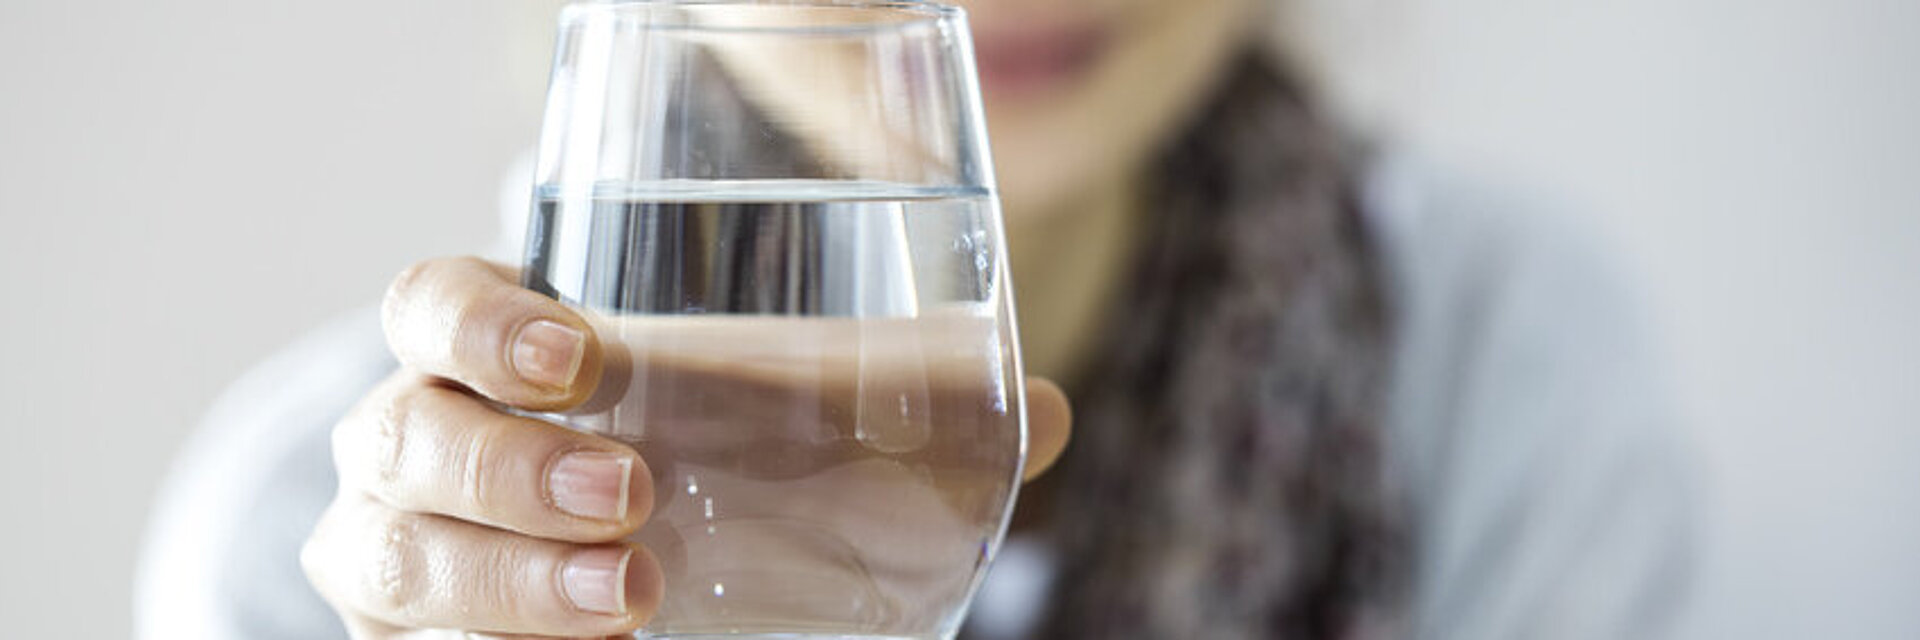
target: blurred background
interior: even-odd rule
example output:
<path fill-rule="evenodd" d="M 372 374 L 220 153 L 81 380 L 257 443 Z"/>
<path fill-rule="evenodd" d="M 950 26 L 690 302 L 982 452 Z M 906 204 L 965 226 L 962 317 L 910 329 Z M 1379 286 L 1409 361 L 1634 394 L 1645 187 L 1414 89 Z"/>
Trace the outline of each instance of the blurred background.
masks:
<path fill-rule="evenodd" d="M 1704 574 L 1686 623 L 1690 637 L 1920 637 L 1920 463 L 1920 331 L 1920 3 L 1901 0 L 1626 0 L 1608 3 L 1546 3 L 1511 0 L 1299 0 L 1281 27 L 1305 43 L 1330 97 L 1357 127 L 1448 164 L 1568 201 L 1624 252 L 1620 257 L 1654 307 L 1693 438 L 1705 453 Z M 8 2 L 0 8 L 0 192 L 6 194 L 0 245 L 8 312 L 0 320 L 0 390 L 7 440 L 0 448 L 0 627 L 11 637 L 110 638 L 130 632 L 130 577 L 151 499 L 175 452 L 213 396 L 250 364 L 332 315 L 374 303 L 391 274 L 416 258 L 486 249 L 510 161 L 534 142 L 554 0 L 452 0 L 288 2 L 98 0 L 86 3 Z"/>

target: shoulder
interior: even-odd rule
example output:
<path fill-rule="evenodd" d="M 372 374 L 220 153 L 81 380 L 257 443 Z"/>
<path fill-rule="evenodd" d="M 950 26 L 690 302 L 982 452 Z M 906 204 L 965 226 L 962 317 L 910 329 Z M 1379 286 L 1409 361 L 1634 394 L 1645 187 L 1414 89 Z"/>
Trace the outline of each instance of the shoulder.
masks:
<path fill-rule="evenodd" d="M 1609 316 L 1634 316 L 1636 331 L 1644 324 L 1645 301 L 1638 298 L 1632 283 L 1636 278 L 1622 248 L 1595 223 L 1598 214 L 1565 197 L 1461 171 L 1414 155 L 1385 156 L 1364 172 L 1360 190 L 1363 207 L 1399 294 L 1412 296 L 1410 312 L 1437 312 L 1433 305 L 1464 292 L 1493 297 L 1483 301 L 1517 308 L 1540 302 L 1572 303 L 1603 308 Z"/>
<path fill-rule="evenodd" d="M 1420 561 L 1416 637 L 1656 637 L 1686 588 L 1692 524 L 1694 453 L 1677 410 L 1665 348 L 1626 254 L 1569 202 L 1450 172 L 1418 159 L 1390 160 L 1370 175 L 1363 193 L 1397 306 L 1397 331 L 1389 409 L 1389 454 L 1412 505 Z"/>
<path fill-rule="evenodd" d="M 307 588 L 298 566 L 297 549 L 335 489 L 329 444 L 330 427 L 362 394 L 396 366 L 386 354 L 376 312 L 368 308 L 336 319 L 262 362 L 233 383 L 216 401 L 174 461 L 160 492 L 147 530 L 136 580 L 136 630 L 139 637 L 163 638 L 326 637 L 343 635 L 330 613 Z"/>
<path fill-rule="evenodd" d="M 1653 311 L 1625 250 L 1592 222 L 1591 214 L 1566 200 L 1445 169 L 1432 162 L 1404 156 L 1385 160 L 1367 175 L 1362 197 L 1385 268 L 1397 323 L 1394 395 L 1399 427 L 1424 432 L 1409 437 L 1448 438 L 1482 425 L 1513 423 L 1522 411 L 1607 411 L 1585 403 L 1605 402 L 1610 406 L 1638 405 L 1650 419 L 1592 436 L 1669 441 L 1675 426 L 1667 381 L 1671 372 Z M 1574 433 L 1578 421 L 1560 428 L 1561 436 Z"/>

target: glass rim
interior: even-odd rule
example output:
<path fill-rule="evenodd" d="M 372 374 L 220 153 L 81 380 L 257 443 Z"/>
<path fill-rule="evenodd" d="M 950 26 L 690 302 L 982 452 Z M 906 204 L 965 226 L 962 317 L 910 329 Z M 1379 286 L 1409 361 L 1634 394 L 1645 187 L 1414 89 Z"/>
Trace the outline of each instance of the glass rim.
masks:
<path fill-rule="evenodd" d="M 569 22 L 590 16 L 674 8 L 735 7 L 759 9 L 845 9 L 865 10 L 903 16 L 902 20 L 882 22 L 856 22 L 844 21 L 801 26 L 783 25 L 739 25 L 711 26 L 680 24 L 651 25 L 652 28 L 694 31 L 794 34 L 887 31 L 924 25 L 963 17 L 966 10 L 955 5 L 925 0 L 732 0 L 592 0 L 568 4 L 562 11 L 562 22 Z"/>

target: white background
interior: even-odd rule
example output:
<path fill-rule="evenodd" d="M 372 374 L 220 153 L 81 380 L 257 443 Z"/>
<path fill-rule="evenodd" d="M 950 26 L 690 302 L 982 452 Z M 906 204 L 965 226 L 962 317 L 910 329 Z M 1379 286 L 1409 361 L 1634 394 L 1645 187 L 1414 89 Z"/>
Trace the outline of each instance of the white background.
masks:
<path fill-rule="evenodd" d="M 1920 299 L 1920 5 L 1906 0 L 1625 0 L 1605 3 L 1502 0 L 1307 0 L 1316 39 L 1338 44 L 1328 58 L 1353 63 L 1328 78 L 1362 121 L 1427 154 L 1575 202 L 1617 241 L 1661 321 L 1709 490 L 1702 595 L 1688 610 L 1695 637 L 1920 638 L 1920 463 Z M 500 180 L 509 158 L 532 142 L 547 52 L 538 43 L 553 0 L 332 0 L 317 2 L 99 0 L 0 4 L 0 270 L 6 302 L 0 325 L 0 636 L 118 638 L 130 628 L 129 577 L 147 507 L 168 459 L 213 394 L 247 365 L 329 315 L 373 302 L 390 274 L 416 257 L 481 250 L 493 234 Z"/>
<path fill-rule="evenodd" d="M 510 159 L 534 139 L 548 51 L 512 51 L 509 23 L 551 21 L 539 0 L 92 0 L 80 2 L 14 0 L 0 4 L 0 253 L 6 312 L 0 319 L 0 429 L 0 636 L 11 638 L 116 638 L 129 634 L 132 562 L 151 498 L 171 456 L 214 394 L 248 365 L 332 314 L 375 303 L 390 276 L 417 257 L 483 250 L 496 232 L 500 184 Z"/>
<path fill-rule="evenodd" d="M 1563 193 L 1615 236 L 1656 305 L 1693 435 L 1703 451 L 1707 498 L 1699 600 L 1690 604 L 1689 638 L 1920 638 L 1920 397 L 1920 3 L 1903 0 L 1619 0 L 1612 2 L 1549 2 L 1514 0 L 1358 0 L 1395 20 L 1348 17 L 1348 40 L 1380 57 L 1378 73 L 1348 81 L 1371 89 L 1377 121 L 1445 157 L 1527 186 Z"/>

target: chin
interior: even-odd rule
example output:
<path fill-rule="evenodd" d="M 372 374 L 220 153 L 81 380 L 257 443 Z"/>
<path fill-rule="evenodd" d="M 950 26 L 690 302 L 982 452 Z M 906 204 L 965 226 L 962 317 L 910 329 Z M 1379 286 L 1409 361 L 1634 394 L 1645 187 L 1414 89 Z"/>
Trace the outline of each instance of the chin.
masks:
<path fill-rule="evenodd" d="M 988 108 L 989 133 L 994 157 L 997 182 L 1006 214 L 1010 220 L 1029 220 L 1052 215 L 1071 205 L 1075 197 L 1113 182 L 1132 162 L 1115 132 L 1103 132 L 1097 124 L 1106 121 L 1090 110 L 1062 108 L 1024 108 L 1026 104 L 1007 109 L 994 106 Z"/>
<path fill-rule="evenodd" d="M 1048 218 L 1064 212 L 1074 199 L 1075 194 L 1084 194 L 1095 180 L 1074 171 L 1061 171 L 1058 166 L 1037 166 L 1026 163 L 1011 163 L 998 166 L 999 189 L 1006 215 L 1010 220 L 1027 221 Z"/>

